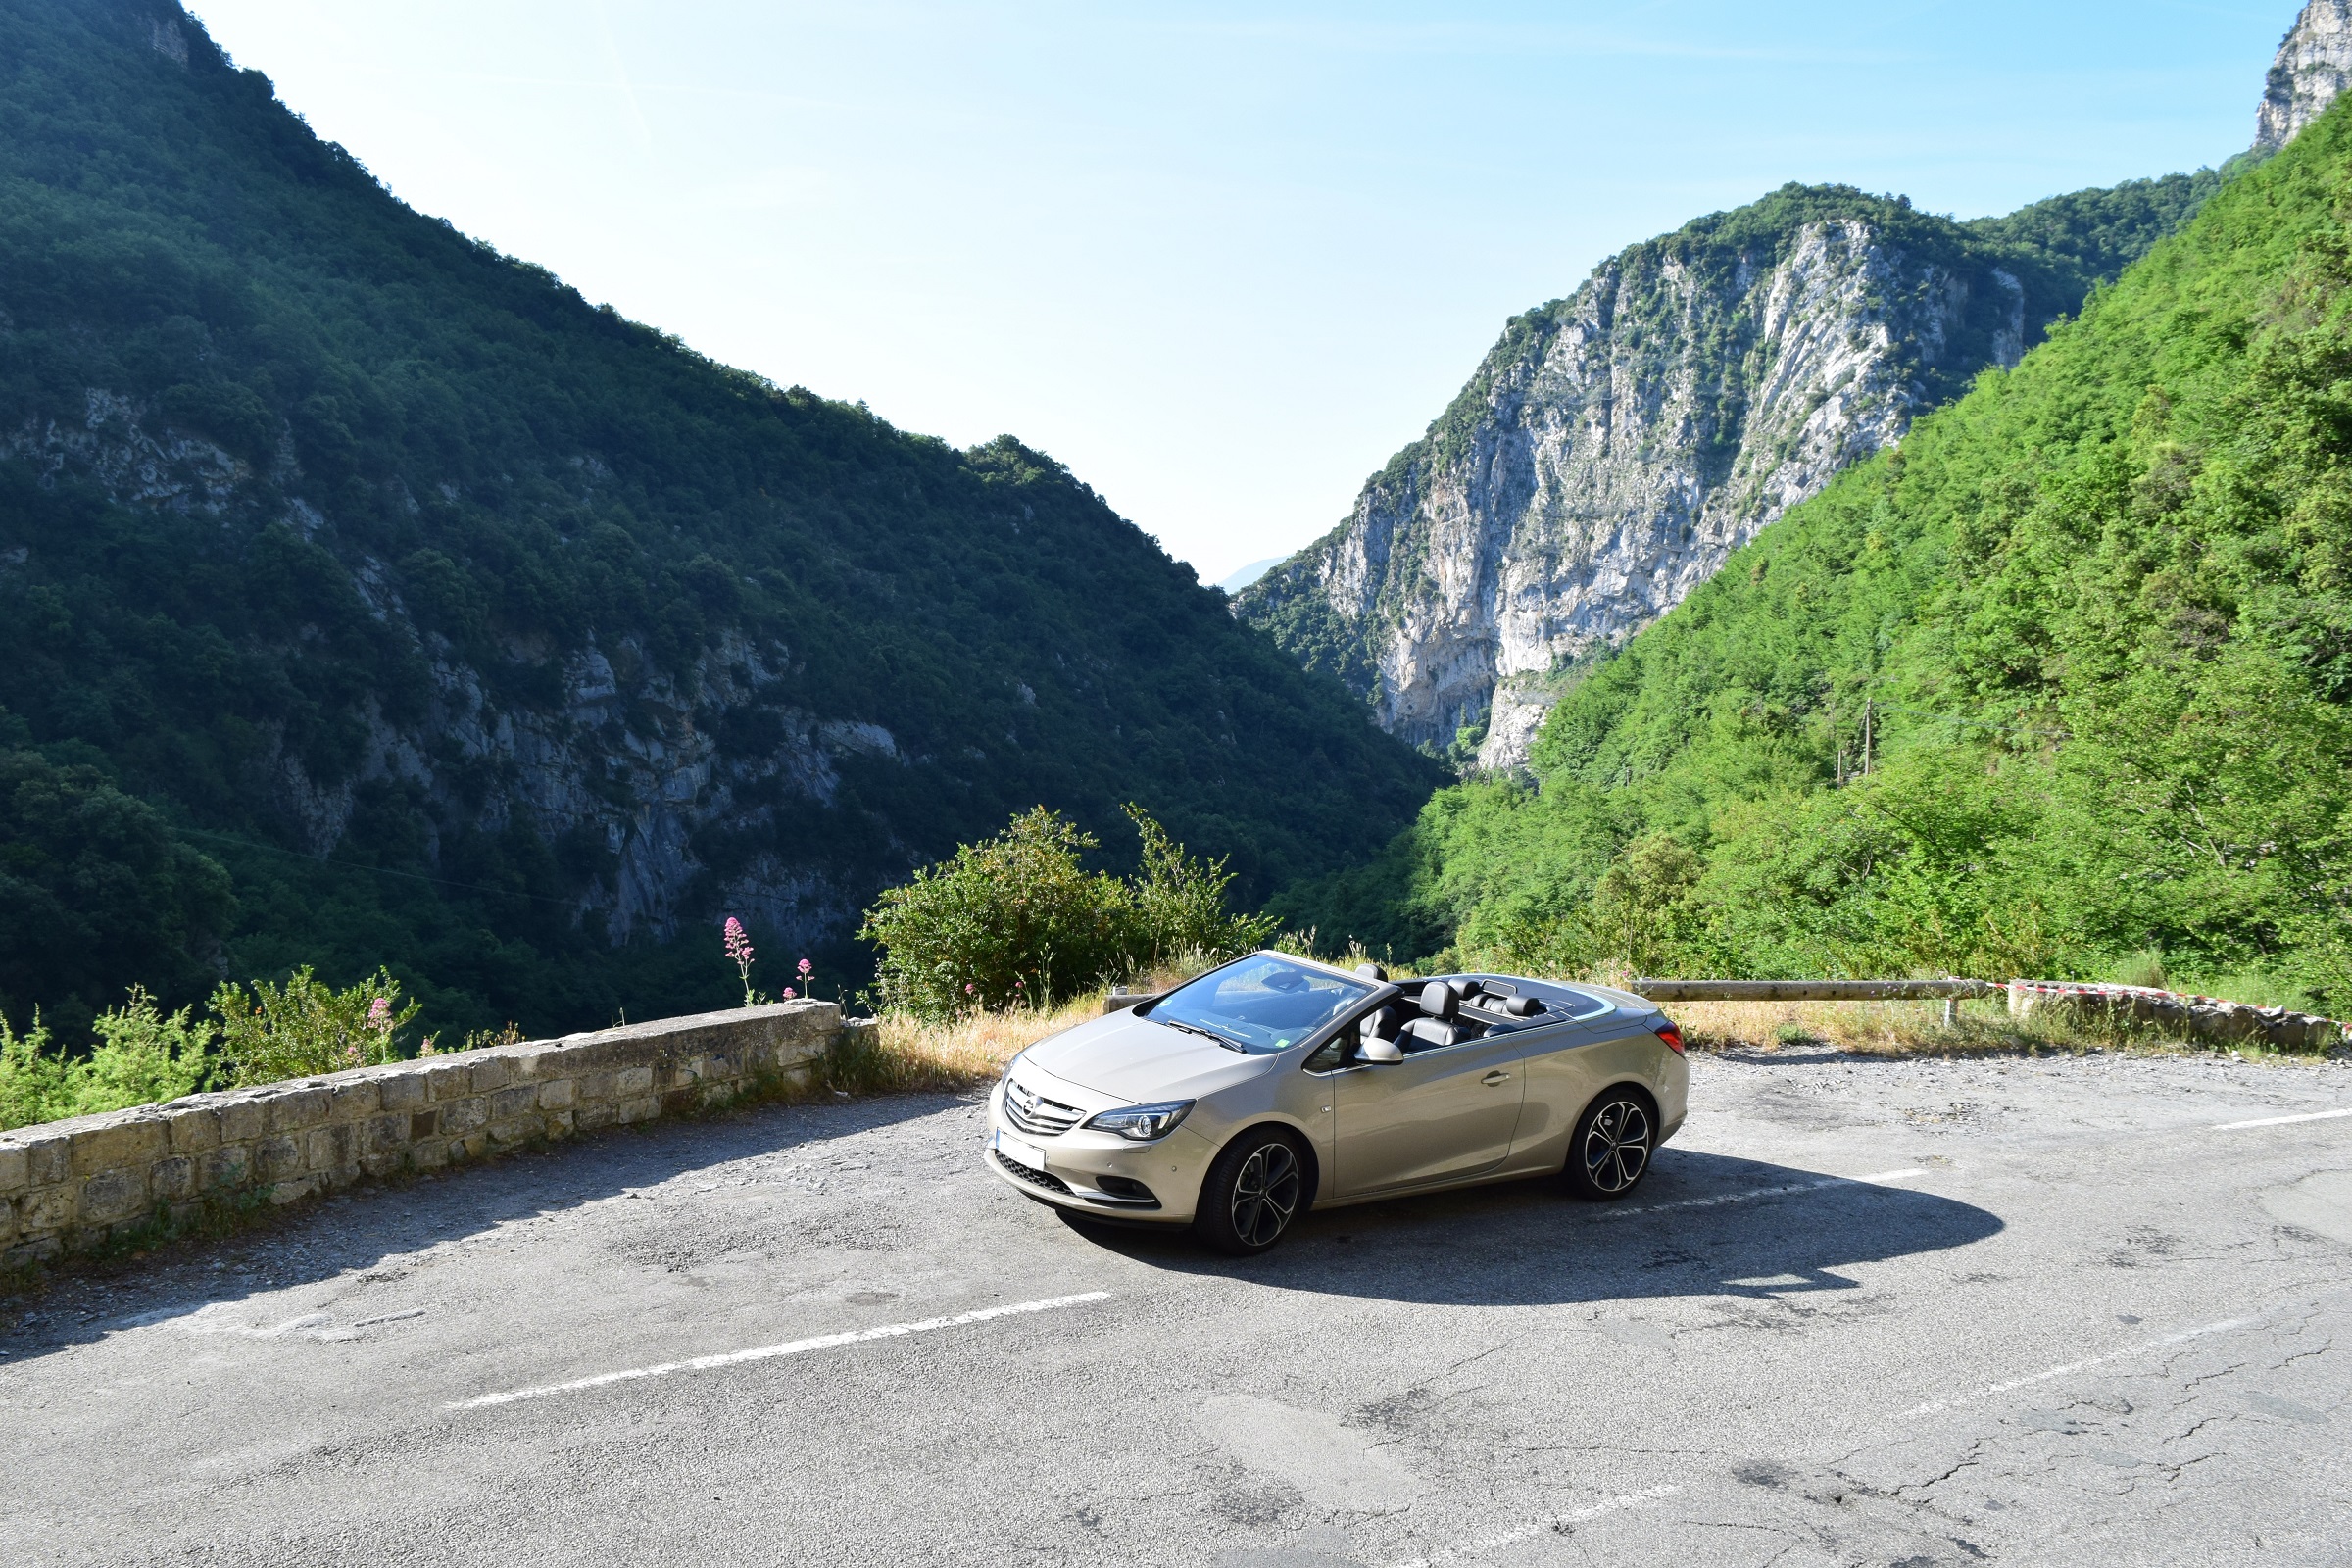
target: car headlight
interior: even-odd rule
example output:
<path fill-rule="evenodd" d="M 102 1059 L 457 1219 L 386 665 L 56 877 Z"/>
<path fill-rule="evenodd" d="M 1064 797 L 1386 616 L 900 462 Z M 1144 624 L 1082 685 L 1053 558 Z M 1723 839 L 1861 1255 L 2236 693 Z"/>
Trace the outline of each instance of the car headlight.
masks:
<path fill-rule="evenodd" d="M 1164 1136 L 1181 1123 L 1194 1104 L 1193 1100 L 1124 1107 L 1101 1113 L 1084 1122 L 1085 1129 L 1110 1132 L 1133 1141 L 1152 1141 Z"/>

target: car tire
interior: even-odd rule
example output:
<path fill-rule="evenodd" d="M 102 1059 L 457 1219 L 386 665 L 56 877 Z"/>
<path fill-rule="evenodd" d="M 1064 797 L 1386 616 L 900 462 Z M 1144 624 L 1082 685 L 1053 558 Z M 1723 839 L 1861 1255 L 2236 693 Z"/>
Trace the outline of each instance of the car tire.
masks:
<path fill-rule="evenodd" d="M 1278 1128 L 1257 1128 L 1237 1137 L 1217 1157 L 1204 1182 L 1194 1229 L 1203 1242 L 1228 1255 L 1247 1256 L 1264 1252 L 1281 1239 L 1309 1200 L 1305 1152 L 1295 1137 Z"/>
<path fill-rule="evenodd" d="M 1647 1173 L 1656 1146 L 1656 1115 L 1642 1095 L 1620 1088 L 1601 1094 L 1580 1118 L 1571 1141 L 1565 1171 L 1571 1189 L 1587 1200 L 1605 1201 L 1623 1199 L 1637 1187 Z"/>

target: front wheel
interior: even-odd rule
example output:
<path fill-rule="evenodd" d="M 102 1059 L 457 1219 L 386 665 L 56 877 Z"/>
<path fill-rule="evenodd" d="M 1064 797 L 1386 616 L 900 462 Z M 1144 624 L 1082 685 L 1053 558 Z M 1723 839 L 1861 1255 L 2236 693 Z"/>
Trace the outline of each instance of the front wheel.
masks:
<path fill-rule="evenodd" d="M 1581 1197 L 1600 1200 L 1616 1200 L 1629 1194 L 1646 1173 L 1655 1146 L 1654 1120 L 1646 1102 L 1635 1093 L 1620 1090 L 1602 1094 L 1581 1118 L 1572 1141 L 1566 1171 L 1571 1186 Z"/>
<path fill-rule="evenodd" d="M 1284 1234 L 1306 1199 L 1304 1159 L 1293 1138 L 1277 1129 L 1259 1129 L 1237 1138 L 1216 1159 L 1203 1185 L 1200 1210 L 1194 1222 L 1197 1234 L 1211 1247 L 1232 1255 L 1252 1255 L 1270 1249 Z"/>

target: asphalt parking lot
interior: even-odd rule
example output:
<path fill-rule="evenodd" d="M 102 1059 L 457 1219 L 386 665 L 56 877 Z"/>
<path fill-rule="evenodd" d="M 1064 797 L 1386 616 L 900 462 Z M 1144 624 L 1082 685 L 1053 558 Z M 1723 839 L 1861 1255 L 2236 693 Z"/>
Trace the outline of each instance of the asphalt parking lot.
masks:
<path fill-rule="evenodd" d="M 1895 1063 L 1788 1051 L 1694 1060 L 1692 1117 L 1629 1204 L 1584 1205 L 1546 1182 L 1317 1214 L 1267 1257 L 1236 1263 L 1168 1237 L 1081 1234 L 979 1168 L 977 1105 L 924 1098 L 779 1109 L 611 1138 L 427 1182 L 346 1195 L 268 1234 L 183 1251 L 134 1274 L 63 1282 L 0 1335 L 0 1561 L 12 1564 L 1104 1563 L 1280 1565 L 2352 1563 L 2352 1067 L 2114 1057 Z"/>

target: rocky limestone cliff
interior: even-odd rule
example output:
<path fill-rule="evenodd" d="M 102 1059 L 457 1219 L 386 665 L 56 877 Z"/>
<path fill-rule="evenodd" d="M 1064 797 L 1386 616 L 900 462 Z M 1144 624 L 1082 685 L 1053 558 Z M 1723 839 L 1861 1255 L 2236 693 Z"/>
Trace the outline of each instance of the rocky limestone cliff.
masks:
<path fill-rule="evenodd" d="M 1243 591 L 1236 607 L 1310 668 L 1339 674 L 1393 734 L 1490 770 L 1521 766 L 1549 707 L 1587 665 L 1675 606 L 1740 546 L 1851 464 L 1901 438 L 1915 415 L 1956 394 L 1984 368 L 2013 365 L 2052 322 L 2192 214 L 2226 175 L 2206 171 L 2055 197 L 2003 217 L 1961 223 L 1846 187 L 1786 187 L 1752 206 L 1705 218 L 1603 262 L 1576 294 L 1514 318 L 1462 393 L 1425 435 L 1366 483 L 1348 521 Z"/>
<path fill-rule="evenodd" d="M 2283 146 L 2352 84 L 2352 0 L 2310 0 L 2282 40 L 2267 78 L 2265 94 L 2258 110 L 2255 149 L 2266 154 Z"/>
<path fill-rule="evenodd" d="M 682 675 L 662 669 L 637 636 L 568 651 L 511 643 L 505 651 L 515 663 L 547 670 L 543 701 L 520 701 L 412 617 L 389 563 L 363 555 L 351 575 L 370 613 L 416 649 L 429 668 L 430 700 L 398 722 L 369 695 L 355 762 L 321 779 L 281 732 L 263 738 L 250 783 L 321 858 L 342 845 L 365 792 L 387 784 L 415 789 L 432 808 L 423 819 L 497 835 L 517 824 L 543 838 L 591 845 L 605 860 L 574 911 L 599 916 L 613 939 L 674 936 L 682 916 L 715 906 L 738 912 L 792 943 L 815 944 L 849 926 L 868 891 L 786 861 L 776 829 L 798 808 L 831 806 L 845 759 L 906 764 L 891 732 L 877 724 L 816 717 L 764 695 L 794 655 L 778 642 L 757 647 L 739 632 L 723 633 Z M 139 399 L 93 389 L 81 421 L 38 420 L 0 438 L 0 460 L 27 461 L 49 481 L 91 480 L 118 504 L 228 520 L 257 505 L 271 481 L 300 482 L 289 450 L 265 473 L 217 445 L 162 424 Z M 727 755 L 710 730 L 719 715 L 766 709 L 768 744 L 749 755 Z M 713 834 L 759 842 L 760 850 L 715 875 L 696 848 Z M 310 539 L 326 519 L 299 495 L 285 501 L 284 521 Z M 25 565 L 27 550 L 0 555 L 0 573 Z M 440 861 L 439 833 L 428 829 L 427 858 Z M 582 462 L 581 482 L 593 489 L 594 465 Z"/>
<path fill-rule="evenodd" d="M 1332 668 L 1370 701 L 1384 728 L 1441 749 L 1487 716 L 1481 765 L 1519 764 L 1562 675 L 1666 612 L 1748 539 L 1849 464 L 1899 438 L 1917 412 L 1950 394 L 1985 365 L 2009 365 L 2061 308 L 2043 273 L 1947 222 L 1852 190 L 1788 188 L 1765 202 L 1629 249 L 1603 264 L 1575 295 L 1513 319 L 1465 391 L 1427 434 L 1367 484 L 1347 523 L 1241 595 L 1240 609 L 1311 665 Z"/>

